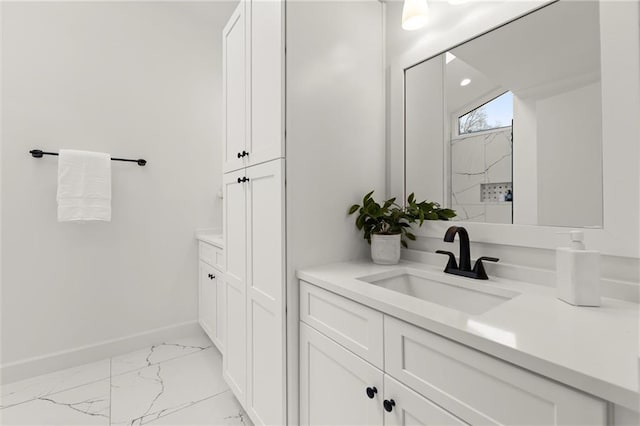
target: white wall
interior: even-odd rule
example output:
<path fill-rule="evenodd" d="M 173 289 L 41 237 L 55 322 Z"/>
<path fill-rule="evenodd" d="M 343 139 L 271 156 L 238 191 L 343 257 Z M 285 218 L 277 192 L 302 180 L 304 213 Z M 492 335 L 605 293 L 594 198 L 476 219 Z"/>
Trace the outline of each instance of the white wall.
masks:
<path fill-rule="evenodd" d="M 385 150 L 383 55 L 383 19 L 381 2 L 371 1 L 296 1 L 287 3 L 287 23 L 286 152 L 288 323 L 288 367 L 289 423 L 298 424 L 298 283 L 294 271 L 308 266 L 369 256 L 369 247 L 355 227 L 353 216 L 346 216 L 349 206 L 360 201 L 365 193 L 374 189 L 376 199 L 384 198 Z"/>
<path fill-rule="evenodd" d="M 513 164 L 513 181 L 517 183 L 513 190 L 517 192 L 518 201 L 513 206 L 513 223 L 529 225 L 538 225 L 538 172 L 539 168 L 537 143 L 538 139 L 537 132 L 536 101 L 531 99 L 524 99 L 514 94 L 514 110 L 513 131 L 514 135 Z"/>
<path fill-rule="evenodd" d="M 427 200 L 436 202 L 444 206 L 448 198 L 444 194 L 445 182 L 445 170 L 444 166 L 445 150 L 445 143 L 444 90 L 443 79 L 444 55 L 406 70 L 405 75 L 405 102 L 406 106 L 405 123 L 405 150 L 411 153 L 405 156 L 405 178 L 407 195 L 413 192 L 418 200 Z"/>
<path fill-rule="evenodd" d="M 230 3 L 96 2 L 2 2 L 2 140 L 2 367 L 19 365 L 25 360 L 195 320 L 197 315 L 197 252 L 193 234 L 196 227 L 221 227 L 221 201 L 215 197 L 221 182 L 221 30 L 234 5 Z M 101 151 L 122 157 L 148 159 L 148 166 L 113 162 L 113 217 L 111 223 L 70 224 L 56 222 L 56 157 L 33 159 L 27 152 L 33 148 L 54 151 L 65 148 Z"/>
<path fill-rule="evenodd" d="M 573 90 L 537 101 L 537 157 L 541 169 L 538 174 L 538 224 L 542 225 L 574 227 L 579 226 L 603 226 L 602 189 L 602 108 L 600 83 L 595 83 Z"/>

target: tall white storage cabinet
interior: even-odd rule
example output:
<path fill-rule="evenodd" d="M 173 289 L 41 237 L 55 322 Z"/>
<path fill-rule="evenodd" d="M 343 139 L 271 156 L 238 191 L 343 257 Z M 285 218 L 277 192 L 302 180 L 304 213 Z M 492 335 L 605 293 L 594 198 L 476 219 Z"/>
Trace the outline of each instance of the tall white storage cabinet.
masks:
<path fill-rule="evenodd" d="M 223 32 L 223 40 L 224 70 L 223 74 L 224 122 L 224 171 L 228 172 L 274 159 L 284 157 L 284 92 L 284 3 L 280 0 L 242 0 L 234 12 Z"/>
<path fill-rule="evenodd" d="M 235 170 L 245 166 L 247 131 L 247 114 L 246 107 L 249 100 L 249 93 L 247 89 L 248 63 L 247 52 L 246 27 L 248 22 L 245 2 L 242 0 L 231 16 L 223 31 L 223 130 L 224 134 L 223 141 L 223 168 L 224 172 Z"/>
<path fill-rule="evenodd" d="M 242 0 L 223 31 L 224 119 L 224 229 L 226 268 L 225 280 L 226 298 L 226 339 L 223 372 L 226 381 L 255 424 L 286 424 L 286 329 L 285 306 L 286 295 L 285 276 L 285 227 L 283 66 L 284 62 L 284 4 L 280 1 L 247 1 Z"/>

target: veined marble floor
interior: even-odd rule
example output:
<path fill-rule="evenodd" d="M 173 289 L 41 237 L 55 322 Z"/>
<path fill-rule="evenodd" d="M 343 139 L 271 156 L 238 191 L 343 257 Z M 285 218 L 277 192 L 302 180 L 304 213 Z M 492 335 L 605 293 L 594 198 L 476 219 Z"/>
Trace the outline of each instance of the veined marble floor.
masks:
<path fill-rule="evenodd" d="M 125 425 L 136 426 L 145 424 L 182 426 L 193 425 L 252 425 L 222 377 L 222 357 L 206 336 L 202 335 L 161 343 L 139 351 L 1 386 L 0 415 L 0 424 L 4 426 L 17 425 Z"/>

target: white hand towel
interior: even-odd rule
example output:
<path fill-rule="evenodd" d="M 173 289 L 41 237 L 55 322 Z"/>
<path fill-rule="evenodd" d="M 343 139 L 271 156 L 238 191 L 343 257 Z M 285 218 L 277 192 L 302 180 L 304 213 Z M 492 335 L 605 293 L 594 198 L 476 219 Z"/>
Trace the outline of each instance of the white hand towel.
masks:
<path fill-rule="evenodd" d="M 111 156 L 105 153 L 71 150 L 60 150 L 58 164 L 58 188 L 57 192 L 58 212 L 58 222 L 73 221 L 111 221 Z"/>

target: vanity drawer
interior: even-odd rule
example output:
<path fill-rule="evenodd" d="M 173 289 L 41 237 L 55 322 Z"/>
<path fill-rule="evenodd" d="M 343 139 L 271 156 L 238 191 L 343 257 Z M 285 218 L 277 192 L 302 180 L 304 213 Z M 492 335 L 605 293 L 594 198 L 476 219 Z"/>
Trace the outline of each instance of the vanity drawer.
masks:
<path fill-rule="evenodd" d="M 380 369 L 383 367 L 383 314 L 377 311 L 345 298 L 300 280 L 300 320 L 306 323 Z"/>
<path fill-rule="evenodd" d="M 224 252 L 222 249 L 207 243 L 200 241 L 199 244 L 199 258 L 203 261 L 216 268 L 220 271 L 224 271 Z"/>
<path fill-rule="evenodd" d="M 384 322 L 385 346 L 385 371 L 413 389 L 471 424 L 481 424 L 596 425 L 606 425 L 606 406 L 605 402 L 485 354 L 389 316 L 385 316 Z"/>

